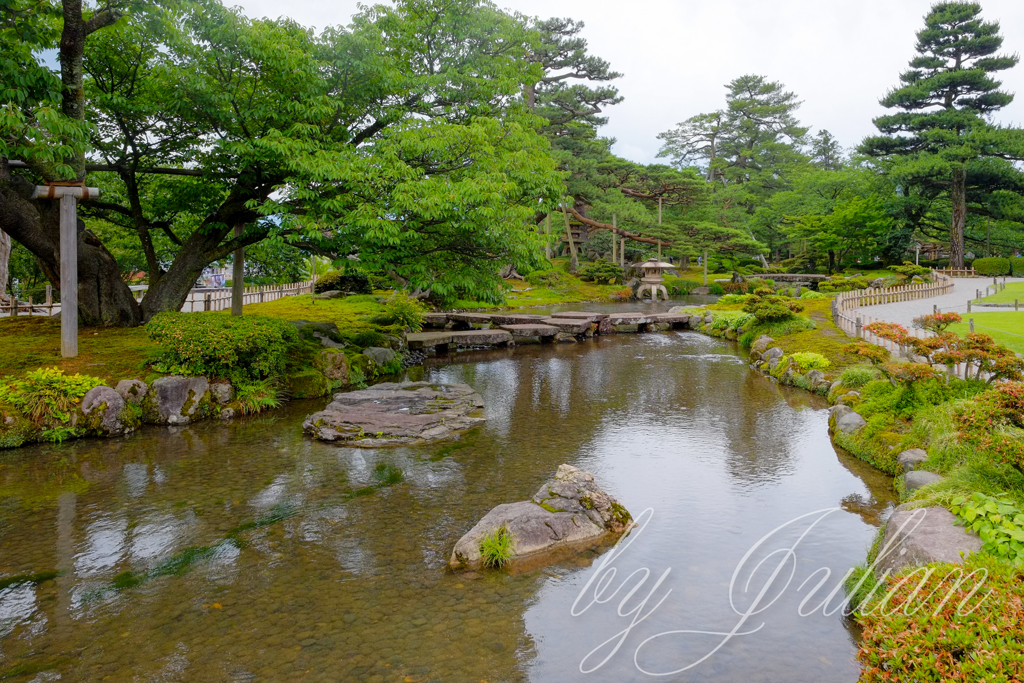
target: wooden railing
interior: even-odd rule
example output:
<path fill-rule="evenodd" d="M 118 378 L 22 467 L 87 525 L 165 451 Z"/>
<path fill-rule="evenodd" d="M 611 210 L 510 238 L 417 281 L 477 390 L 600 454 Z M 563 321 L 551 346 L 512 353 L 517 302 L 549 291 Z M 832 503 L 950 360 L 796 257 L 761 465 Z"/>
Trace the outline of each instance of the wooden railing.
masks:
<path fill-rule="evenodd" d="M 226 310 L 231 308 L 232 288 L 200 288 L 191 290 L 180 310 L 184 312 L 197 312 Z M 312 293 L 313 283 L 308 281 L 278 285 L 245 287 L 243 293 L 243 305 L 268 302 L 288 296 Z M 26 301 L 21 301 L 14 305 L 13 300 L 0 303 L 0 316 L 34 315 L 51 317 L 61 309 L 61 303 L 53 301 L 51 285 L 47 285 L 45 302 L 39 303 L 33 302 L 31 297 Z M 145 294 L 145 290 L 132 291 L 136 301 L 141 302 Z"/>
<path fill-rule="evenodd" d="M 933 271 L 950 277 L 961 278 L 973 278 L 978 276 L 973 268 L 967 269 L 954 269 L 949 268 L 945 269 L 940 269 Z"/>
<path fill-rule="evenodd" d="M 896 344 L 882 339 L 863 329 L 868 324 L 879 321 L 858 311 L 862 307 L 900 302 L 934 297 L 952 292 L 954 285 L 951 277 L 940 271 L 933 271 L 933 282 L 899 286 L 886 289 L 865 289 L 839 293 L 832 301 L 833 323 L 849 335 L 882 346 L 894 351 L 899 349 Z M 923 337 L 931 334 L 920 330 L 910 330 L 912 335 Z"/>

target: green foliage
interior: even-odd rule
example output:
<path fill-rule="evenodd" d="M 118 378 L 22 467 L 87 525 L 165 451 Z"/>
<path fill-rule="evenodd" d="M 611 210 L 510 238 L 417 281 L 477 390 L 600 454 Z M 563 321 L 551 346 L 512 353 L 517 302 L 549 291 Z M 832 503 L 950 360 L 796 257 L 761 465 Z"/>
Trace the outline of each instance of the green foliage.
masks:
<path fill-rule="evenodd" d="M 841 276 L 834 276 L 818 284 L 819 292 L 832 293 L 844 292 L 868 288 L 872 282 L 866 278 L 856 277 L 849 278 Z"/>
<path fill-rule="evenodd" d="M 1024 513 L 1005 496 L 993 497 L 977 492 L 968 498 L 961 496 L 954 499 L 951 511 L 961 519 L 966 527 L 978 534 L 984 544 L 982 550 L 1010 562 L 1019 569 L 1024 569 Z"/>
<path fill-rule="evenodd" d="M 502 525 L 483 538 L 480 543 L 480 550 L 484 566 L 496 568 L 500 568 L 510 561 L 513 556 L 513 548 L 514 540 L 512 535 L 506 526 Z"/>
<path fill-rule="evenodd" d="M 725 294 L 725 289 L 721 284 L 716 282 L 711 284 L 709 288 L 709 294 L 714 295 L 720 296 Z"/>
<path fill-rule="evenodd" d="M 990 258 L 979 258 L 974 260 L 972 265 L 977 274 L 984 276 L 1002 276 L 1011 274 L 1011 265 L 1009 259 L 998 257 L 992 257 Z"/>
<path fill-rule="evenodd" d="M 579 271 L 578 275 L 581 280 L 591 282 L 606 284 L 623 284 L 623 271 L 621 267 L 615 264 L 607 262 L 599 258 L 596 262 L 585 264 Z"/>
<path fill-rule="evenodd" d="M 248 415 L 257 414 L 265 410 L 278 408 L 282 403 L 281 393 L 276 379 L 265 379 L 240 382 L 235 385 L 235 397 L 234 404 L 242 415 Z"/>
<path fill-rule="evenodd" d="M 755 293 L 750 298 L 743 306 L 744 311 L 751 314 L 760 322 L 776 322 L 783 321 L 793 318 L 795 314 L 802 311 L 804 307 L 795 300 L 785 297 Z"/>
<path fill-rule="evenodd" d="M 220 313 L 208 314 L 166 312 L 154 316 L 145 326 L 149 337 L 160 344 L 162 352 L 160 359 L 154 366 L 158 371 L 176 374 L 245 380 L 263 379 L 283 372 L 287 345 L 298 340 L 298 333 L 294 326 L 277 319 L 255 316 L 235 317 Z"/>
<path fill-rule="evenodd" d="M 889 269 L 895 272 L 903 275 L 910 279 L 917 277 L 930 281 L 931 273 L 931 269 L 923 266 L 919 266 L 907 261 L 903 265 L 895 266 L 890 266 Z"/>
<path fill-rule="evenodd" d="M 380 463 L 375 466 L 372 475 L 374 483 L 377 488 L 381 488 L 398 484 L 404 480 L 404 475 L 401 469 L 395 466 L 385 463 Z"/>
<path fill-rule="evenodd" d="M 827 299 L 832 298 L 826 293 L 818 292 L 808 289 L 801 293 L 800 299 Z"/>
<path fill-rule="evenodd" d="M 318 279 L 314 288 L 316 293 L 322 293 L 328 291 L 337 291 L 350 292 L 358 294 L 372 294 L 372 290 L 369 277 L 360 271 L 350 270 L 348 271 L 336 271 L 330 272 Z"/>
<path fill-rule="evenodd" d="M 983 553 L 969 555 L 963 565 L 943 564 L 927 565 L 930 571 L 910 568 L 887 582 L 894 595 L 877 609 L 856 614 L 863 629 L 858 657 L 861 663 L 860 682 L 867 683 L 954 681 L 1015 681 L 1024 667 L 1024 589 L 1020 569 Z"/>
<path fill-rule="evenodd" d="M 1013 277 L 1024 277 L 1024 257 L 1013 257 L 1009 259 L 1011 267 L 1011 273 Z"/>
<path fill-rule="evenodd" d="M 81 400 L 90 389 L 103 384 L 101 379 L 81 374 L 67 375 L 59 368 L 40 368 L 26 374 L 23 379 L 6 378 L 0 381 L 0 404 L 8 404 L 16 408 L 34 423 L 41 427 L 41 439 L 60 443 L 70 437 L 82 435 L 83 430 L 74 426 L 74 417 Z"/>
<path fill-rule="evenodd" d="M 845 369 L 841 374 L 840 379 L 843 386 L 853 389 L 858 389 L 879 378 L 879 373 L 876 369 L 860 366 L 856 366 Z"/>
<path fill-rule="evenodd" d="M 789 357 L 802 374 L 812 370 L 825 370 L 831 366 L 831 362 L 824 356 L 820 354 L 812 352 L 797 352 L 789 355 Z"/>
<path fill-rule="evenodd" d="M 396 325 L 414 333 L 422 330 L 423 320 L 426 309 L 421 302 L 411 297 L 405 291 L 394 291 L 384 304 L 384 311 L 371 320 L 375 323 L 385 325 Z"/>

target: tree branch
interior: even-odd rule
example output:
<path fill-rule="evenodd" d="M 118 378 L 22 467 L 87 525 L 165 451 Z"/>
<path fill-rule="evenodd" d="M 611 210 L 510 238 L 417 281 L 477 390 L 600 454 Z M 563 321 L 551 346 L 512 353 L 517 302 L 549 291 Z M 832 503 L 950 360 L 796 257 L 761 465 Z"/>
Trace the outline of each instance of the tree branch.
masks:
<path fill-rule="evenodd" d="M 643 236 L 625 231 L 610 224 L 601 223 L 585 217 L 581 214 L 573 207 L 569 207 L 569 213 L 579 222 L 596 229 L 604 229 L 637 242 L 652 244 L 660 244 L 667 247 L 672 246 L 672 242 Z"/>

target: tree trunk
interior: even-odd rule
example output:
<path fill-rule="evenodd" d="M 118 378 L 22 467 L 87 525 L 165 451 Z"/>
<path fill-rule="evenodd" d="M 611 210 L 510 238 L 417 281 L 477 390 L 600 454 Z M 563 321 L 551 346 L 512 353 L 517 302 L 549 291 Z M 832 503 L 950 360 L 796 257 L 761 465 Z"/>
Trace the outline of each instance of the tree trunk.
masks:
<path fill-rule="evenodd" d="M 950 243 L 950 260 L 949 267 L 955 269 L 961 269 L 965 267 L 965 251 L 964 238 L 966 218 L 966 169 L 961 166 L 953 168 L 952 177 L 952 190 L 951 194 L 952 208 L 952 218 L 949 237 Z"/>
<path fill-rule="evenodd" d="M 83 224 L 79 221 L 78 252 L 78 274 L 79 321 L 84 326 L 108 325 L 135 326 L 142 322 L 141 311 L 126 283 L 122 281 L 116 260 L 93 233 L 83 229 Z M 60 287 L 59 213 L 57 200 L 30 200 L 32 187 L 25 179 L 11 177 L 5 163 L 0 170 L 0 228 L 34 255 L 45 275 L 55 287 Z"/>
<path fill-rule="evenodd" d="M 9 262 L 12 246 L 11 237 L 0 229 L 0 302 L 7 300 L 7 288 L 9 277 Z"/>
<path fill-rule="evenodd" d="M 831 275 L 836 269 L 836 256 L 835 251 L 830 249 L 828 252 L 828 274 Z"/>

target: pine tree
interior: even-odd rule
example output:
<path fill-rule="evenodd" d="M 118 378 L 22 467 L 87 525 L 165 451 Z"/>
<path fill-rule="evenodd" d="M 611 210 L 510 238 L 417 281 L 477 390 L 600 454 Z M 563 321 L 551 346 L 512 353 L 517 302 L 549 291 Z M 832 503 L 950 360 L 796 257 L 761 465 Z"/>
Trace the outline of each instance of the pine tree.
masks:
<path fill-rule="evenodd" d="M 814 165 L 823 170 L 830 171 L 838 170 L 844 166 L 843 149 L 836 139 L 828 130 L 823 129 L 811 139 L 811 160 Z"/>
<path fill-rule="evenodd" d="M 952 209 L 950 232 L 950 268 L 964 267 L 964 238 L 969 165 L 980 158 L 1004 156 L 1008 147 L 1014 144 L 1015 132 L 992 126 L 987 117 L 1012 101 L 1014 96 L 999 89 L 1001 83 L 990 75 L 1012 67 L 1020 61 L 1017 55 L 996 55 L 1002 45 L 999 22 L 987 22 L 980 19 L 981 7 L 978 3 L 944 2 L 933 5 L 925 20 L 925 28 L 917 34 L 916 57 L 911 60 L 909 69 L 899 76 L 902 86 L 892 89 L 881 101 L 882 106 L 900 111 L 873 120 L 882 135 L 865 139 L 860 150 L 872 156 L 903 160 L 912 166 L 903 170 L 909 176 L 924 177 L 941 182 L 948 187 Z"/>

